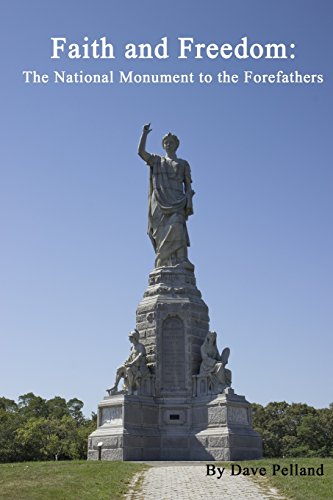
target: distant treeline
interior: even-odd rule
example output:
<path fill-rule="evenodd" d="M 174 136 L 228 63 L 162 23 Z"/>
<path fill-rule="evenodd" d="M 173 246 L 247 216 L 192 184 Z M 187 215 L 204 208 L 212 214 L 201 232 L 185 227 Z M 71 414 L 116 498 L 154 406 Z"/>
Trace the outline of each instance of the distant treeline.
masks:
<path fill-rule="evenodd" d="M 0 462 L 32 461 L 39 460 L 59 460 L 82 459 L 86 458 L 88 436 L 96 427 L 96 415 L 92 414 L 90 419 L 85 418 L 82 412 L 83 402 L 76 398 L 67 401 L 63 398 L 58 396 L 48 400 L 35 396 L 32 392 L 19 397 L 17 402 L 0 396 Z M 264 407 L 258 404 L 253 404 L 253 426 L 259 432 L 263 439 L 265 457 L 333 457 L 333 402 L 328 408 L 316 409 L 305 404 L 280 402 L 272 402 Z"/>
<path fill-rule="evenodd" d="M 0 462 L 32 461 L 39 460 L 51 460 L 82 459 L 86 458 L 87 446 L 87 437 L 96 427 L 96 415 L 93 414 L 91 419 L 85 418 L 82 412 L 83 402 L 76 398 L 67 401 L 59 396 L 46 400 L 31 393 L 22 395 L 18 398 L 18 402 L 0 396 Z"/>
<path fill-rule="evenodd" d="M 258 404 L 252 404 L 253 416 L 253 425 L 263 438 L 264 452 L 264 457 L 333 457 L 333 403 L 330 404 L 329 408 L 317 409 L 302 403 L 271 402 L 264 407 Z"/>

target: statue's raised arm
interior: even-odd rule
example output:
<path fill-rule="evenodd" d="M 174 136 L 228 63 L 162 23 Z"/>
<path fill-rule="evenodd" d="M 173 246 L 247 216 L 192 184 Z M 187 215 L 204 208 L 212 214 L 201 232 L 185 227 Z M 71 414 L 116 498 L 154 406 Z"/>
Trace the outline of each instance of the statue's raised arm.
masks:
<path fill-rule="evenodd" d="M 151 155 L 146 151 L 146 142 L 148 134 L 151 132 L 150 123 L 145 125 L 144 125 L 138 148 L 138 153 L 141 158 L 147 163 Z"/>

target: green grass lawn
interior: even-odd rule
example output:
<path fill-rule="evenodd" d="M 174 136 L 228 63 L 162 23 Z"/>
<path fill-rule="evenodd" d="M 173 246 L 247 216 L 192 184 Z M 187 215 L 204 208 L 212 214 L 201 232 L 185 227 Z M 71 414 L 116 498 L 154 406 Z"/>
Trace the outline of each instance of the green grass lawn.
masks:
<path fill-rule="evenodd" d="M 299 500 L 310 500 L 333 499 L 333 459 L 321 458 L 292 458 L 288 459 L 268 459 L 257 461 L 243 461 L 237 462 L 243 467 L 265 467 L 268 474 L 264 477 L 254 477 L 263 489 L 267 490 L 271 487 L 275 488 L 288 499 Z M 297 464 L 301 467 L 313 467 L 316 469 L 323 463 L 324 476 L 284 476 L 279 473 L 273 477 L 272 472 L 272 464 L 278 464 L 282 467 L 287 467 L 291 464 Z"/>
<path fill-rule="evenodd" d="M 126 492 L 134 474 L 147 468 L 142 464 L 126 462 L 106 462 L 68 461 L 66 462 L 33 462 L 6 464 L 0 464 L 0 499 L 13 500 L 47 500 L 51 499 L 66 500 L 114 500 L 121 497 Z M 272 486 L 288 499 L 297 500 L 310 500 L 333 499 L 333 459 L 311 458 L 313 459 L 268 459 L 257 461 L 237 461 L 242 467 L 265 467 L 268 474 L 264 477 L 253 476 L 262 489 L 268 491 Z M 297 464 L 301 467 L 318 467 L 324 463 L 324 476 L 320 477 L 312 476 L 286 476 L 280 475 L 272 476 L 272 464 L 278 464 L 286 468 L 290 463 Z M 224 467 L 231 464 L 222 463 Z"/>
<path fill-rule="evenodd" d="M 103 500 L 113 500 L 121 497 L 127 490 L 132 478 L 135 473 L 144 469 L 145 465 L 126 462 L 107 462 L 68 461 L 64 462 L 35 462 L 0 464 L 0 499 L 17 500 L 27 500 L 31 499 L 46 500 L 52 499 L 65 500 L 82 500 L 86 499 Z"/>

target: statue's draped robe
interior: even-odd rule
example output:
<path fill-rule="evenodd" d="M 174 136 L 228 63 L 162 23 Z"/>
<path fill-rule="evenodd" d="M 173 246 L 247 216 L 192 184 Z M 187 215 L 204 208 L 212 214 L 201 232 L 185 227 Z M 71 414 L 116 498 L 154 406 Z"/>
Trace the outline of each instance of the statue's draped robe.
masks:
<path fill-rule="evenodd" d="M 215 344 L 211 344 L 205 341 L 203 345 L 201 346 L 201 350 L 202 360 L 200 368 L 200 375 L 209 375 L 213 373 L 220 358 L 219 352 Z"/>
<path fill-rule="evenodd" d="M 200 375 L 205 375 L 210 377 L 214 384 L 221 384 L 231 386 L 231 371 L 225 368 L 221 361 L 221 357 L 217 348 L 216 344 L 211 344 L 205 341 L 201 348 L 202 361 L 200 368 Z"/>
<path fill-rule="evenodd" d="M 139 381 L 149 373 L 149 369 L 147 365 L 146 350 L 143 344 L 139 342 L 135 346 L 133 345 L 131 349 L 130 354 L 124 365 L 117 369 L 117 376 L 124 377 L 124 386 L 125 390 L 132 390 L 138 387 Z M 135 362 L 135 360 L 140 353 L 142 355 Z M 128 363 L 134 363 L 135 363 L 128 366 Z"/>
<path fill-rule="evenodd" d="M 156 155 L 151 155 L 147 163 L 150 167 L 150 180 L 148 214 L 148 233 L 151 239 L 156 255 L 156 265 L 173 265 L 177 263 L 176 252 L 184 248 L 184 255 L 186 255 L 187 248 L 190 244 L 186 224 L 186 209 L 192 192 L 184 192 L 184 186 L 190 186 L 191 182 L 191 176 L 189 164 L 185 161 L 180 159 L 173 160 Z"/>

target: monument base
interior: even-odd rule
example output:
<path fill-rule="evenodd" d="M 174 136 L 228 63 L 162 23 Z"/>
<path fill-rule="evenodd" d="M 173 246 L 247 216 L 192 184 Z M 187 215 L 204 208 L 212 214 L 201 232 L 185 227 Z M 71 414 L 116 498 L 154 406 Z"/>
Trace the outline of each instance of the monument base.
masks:
<path fill-rule="evenodd" d="M 215 461 L 258 459 L 262 457 L 262 442 L 258 433 L 252 429 L 251 407 L 244 396 L 235 395 L 231 388 L 227 388 L 222 394 L 208 396 L 159 398 L 150 396 L 125 395 L 121 394 L 107 397 L 98 406 L 98 427 L 88 438 L 88 460 L 114 460 L 133 461 L 186 460 L 195 461 L 204 460 Z"/>

